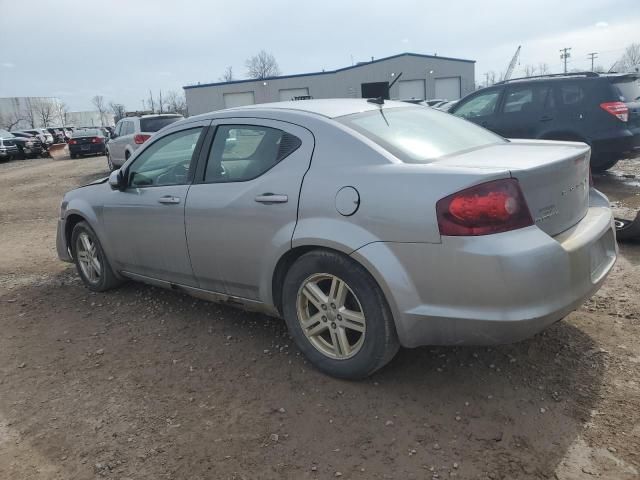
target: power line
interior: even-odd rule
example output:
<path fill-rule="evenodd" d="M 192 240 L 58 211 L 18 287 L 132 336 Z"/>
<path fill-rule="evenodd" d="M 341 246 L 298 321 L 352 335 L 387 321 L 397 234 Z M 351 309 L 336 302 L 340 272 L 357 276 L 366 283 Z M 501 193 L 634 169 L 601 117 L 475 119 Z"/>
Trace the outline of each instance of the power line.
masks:
<path fill-rule="evenodd" d="M 570 47 L 566 47 L 562 49 L 560 49 L 561 55 L 560 53 L 560 57 L 564 62 L 564 73 L 567 73 L 567 62 L 571 55 L 569 52 L 571 49 Z"/>
<path fill-rule="evenodd" d="M 591 62 L 591 71 L 594 71 L 594 62 L 595 58 L 598 58 L 598 52 L 591 52 L 586 55 L 590 58 Z"/>

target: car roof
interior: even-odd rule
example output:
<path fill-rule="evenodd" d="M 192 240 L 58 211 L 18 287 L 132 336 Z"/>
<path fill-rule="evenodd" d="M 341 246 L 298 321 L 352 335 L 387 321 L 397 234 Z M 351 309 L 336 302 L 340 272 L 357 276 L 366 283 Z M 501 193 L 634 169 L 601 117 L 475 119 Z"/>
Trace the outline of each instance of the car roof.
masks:
<path fill-rule="evenodd" d="M 255 112 L 281 110 L 295 111 L 315 114 L 330 118 L 334 118 L 352 114 L 388 108 L 415 108 L 415 105 L 406 102 L 385 100 L 384 104 L 381 105 L 369 102 L 365 99 L 335 98 L 337 99 L 319 99 L 278 102 L 257 104 L 227 109 L 200 115 L 200 118 L 214 117 L 221 112 Z"/>

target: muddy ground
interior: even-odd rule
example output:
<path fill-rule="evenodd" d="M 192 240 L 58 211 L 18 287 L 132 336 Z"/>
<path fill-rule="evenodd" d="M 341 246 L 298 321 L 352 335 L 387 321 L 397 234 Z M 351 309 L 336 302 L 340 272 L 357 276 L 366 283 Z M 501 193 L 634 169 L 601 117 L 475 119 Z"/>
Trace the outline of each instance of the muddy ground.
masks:
<path fill-rule="evenodd" d="M 63 192 L 106 173 L 106 160 L 101 157 L 55 162 L 46 158 L 0 164 L 0 479 L 322 479 L 337 478 L 362 479 L 532 479 L 639 478 L 640 461 L 640 245 L 622 245 L 620 259 L 602 290 L 582 308 L 536 337 L 517 344 L 492 348 L 424 348 L 401 351 L 391 364 L 364 382 L 337 381 L 313 370 L 298 353 L 280 321 L 134 283 L 105 294 L 94 294 L 83 288 L 72 267 L 55 259 L 55 221 Z M 612 173 L 594 178 L 622 212 L 640 208 L 640 163 L 622 162 Z"/>

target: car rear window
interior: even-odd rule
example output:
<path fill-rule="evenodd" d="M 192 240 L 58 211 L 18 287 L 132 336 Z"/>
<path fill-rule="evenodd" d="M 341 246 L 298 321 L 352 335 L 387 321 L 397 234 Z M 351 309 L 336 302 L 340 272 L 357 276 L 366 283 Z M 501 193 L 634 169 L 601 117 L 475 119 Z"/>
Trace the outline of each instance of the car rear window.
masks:
<path fill-rule="evenodd" d="M 612 85 L 616 88 L 620 98 L 620 101 L 627 102 L 631 102 L 635 101 L 640 100 L 640 79 L 627 79 L 629 80 L 616 82 Z"/>
<path fill-rule="evenodd" d="M 140 121 L 140 132 L 156 132 L 164 127 L 173 123 L 181 119 L 181 116 L 176 116 L 174 117 L 163 117 L 141 118 Z"/>
<path fill-rule="evenodd" d="M 505 139 L 483 128 L 449 114 L 426 107 L 388 108 L 354 114 L 335 119 L 353 129 L 375 142 L 406 163 L 427 163 L 444 156 L 484 146 L 507 142 Z"/>

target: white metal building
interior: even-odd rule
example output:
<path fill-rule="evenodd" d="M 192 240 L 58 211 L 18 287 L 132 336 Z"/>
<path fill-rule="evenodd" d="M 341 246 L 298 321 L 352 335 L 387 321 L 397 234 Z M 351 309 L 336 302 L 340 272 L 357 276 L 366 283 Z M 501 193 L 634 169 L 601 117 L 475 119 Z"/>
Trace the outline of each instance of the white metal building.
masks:
<path fill-rule="evenodd" d="M 307 98 L 367 98 L 381 96 L 394 99 L 426 99 L 439 98 L 451 100 L 460 98 L 474 90 L 475 70 L 475 61 L 462 59 L 412 53 L 403 53 L 396 55 L 361 63 L 336 70 L 294 75 L 287 75 L 259 80 L 254 79 L 215 83 L 191 85 L 184 87 L 189 114 L 193 115 L 221 109 L 252 104 Z M 401 76 L 388 93 L 389 84 L 401 73 Z"/>

